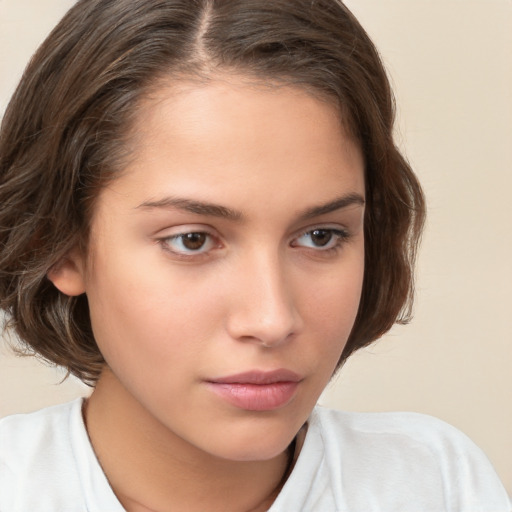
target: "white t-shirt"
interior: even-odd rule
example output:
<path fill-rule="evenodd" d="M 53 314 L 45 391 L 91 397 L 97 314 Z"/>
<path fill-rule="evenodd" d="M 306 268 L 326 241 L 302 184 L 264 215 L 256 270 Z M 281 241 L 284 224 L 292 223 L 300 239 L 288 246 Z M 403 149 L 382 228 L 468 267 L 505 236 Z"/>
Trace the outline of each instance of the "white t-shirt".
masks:
<path fill-rule="evenodd" d="M 347 413 L 316 407 L 309 420 L 305 441 L 293 471 L 270 510 L 276 512 L 510 512 L 512 508 L 504 489 L 485 455 L 465 436 L 455 429 L 436 419 L 413 413 Z M 70 403 L 45 409 L 32 414 L 11 416 L 0 420 L 0 512 L 123 512 L 123 508 L 112 491 L 90 444 L 81 414 L 81 399 Z"/>

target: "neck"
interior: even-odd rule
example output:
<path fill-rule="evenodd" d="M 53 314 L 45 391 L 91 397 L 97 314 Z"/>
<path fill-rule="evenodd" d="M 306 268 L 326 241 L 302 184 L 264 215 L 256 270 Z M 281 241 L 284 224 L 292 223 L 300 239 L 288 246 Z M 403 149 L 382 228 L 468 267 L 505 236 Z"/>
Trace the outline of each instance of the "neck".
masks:
<path fill-rule="evenodd" d="M 259 461 L 233 461 L 220 458 L 205 452 L 187 442 L 172 432 L 155 418 L 127 391 L 111 372 L 105 371 L 88 401 L 84 413 L 88 434 L 99 461 L 114 492 L 125 509 L 129 512 L 176 510 L 198 511 L 227 511 L 226 500 L 229 496 L 229 510 L 240 512 L 267 510 L 276 497 L 291 468 L 293 454 L 288 450 L 269 460 Z"/>

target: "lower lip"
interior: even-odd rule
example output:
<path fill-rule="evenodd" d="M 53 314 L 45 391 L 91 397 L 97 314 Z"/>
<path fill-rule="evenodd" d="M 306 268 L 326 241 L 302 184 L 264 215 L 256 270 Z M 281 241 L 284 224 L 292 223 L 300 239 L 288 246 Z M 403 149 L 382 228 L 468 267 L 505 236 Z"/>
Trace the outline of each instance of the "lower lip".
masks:
<path fill-rule="evenodd" d="M 280 408 L 289 403 L 295 394 L 299 384 L 298 382 L 290 382 L 286 381 L 266 384 L 232 383 L 221 383 L 209 382 L 208 385 L 211 390 L 229 403 L 239 408 L 251 411 L 268 411 Z"/>

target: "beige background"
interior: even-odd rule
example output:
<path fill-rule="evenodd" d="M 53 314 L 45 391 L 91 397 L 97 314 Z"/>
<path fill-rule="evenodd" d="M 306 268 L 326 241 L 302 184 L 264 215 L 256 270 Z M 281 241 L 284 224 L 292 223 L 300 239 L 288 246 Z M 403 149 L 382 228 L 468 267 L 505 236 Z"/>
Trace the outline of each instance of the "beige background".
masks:
<path fill-rule="evenodd" d="M 398 138 L 423 183 L 429 201 L 429 219 L 419 264 L 416 318 L 410 326 L 396 328 L 375 346 L 354 356 L 322 398 L 323 403 L 350 410 L 412 410 L 432 414 L 450 422 L 473 438 L 487 453 L 512 494 L 512 350 L 512 208 L 510 204 L 512 185 L 512 0 L 352 0 L 347 2 L 378 45 L 392 77 L 399 106 Z M 0 113 L 4 108 L 27 60 L 41 40 L 72 2 L 68 0 L 0 0 Z M 58 385 L 64 374 L 45 367 L 30 359 L 15 359 L 0 345 L 0 416 L 66 400 L 88 390 L 72 379 Z"/>

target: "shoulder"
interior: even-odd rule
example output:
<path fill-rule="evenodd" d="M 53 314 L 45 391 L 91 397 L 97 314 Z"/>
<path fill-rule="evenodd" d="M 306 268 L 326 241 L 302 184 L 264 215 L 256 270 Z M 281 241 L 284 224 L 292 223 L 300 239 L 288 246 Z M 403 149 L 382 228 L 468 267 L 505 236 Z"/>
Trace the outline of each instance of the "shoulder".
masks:
<path fill-rule="evenodd" d="M 10 431 L 14 431 L 20 428 L 24 429 L 31 428 L 36 424 L 44 427 L 62 419 L 68 417 L 81 407 L 82 399 L 77 399 L 70 402 L 52 406 L 41 409 L 34 412 L 15 414 L 0 418 L 0 436 Z"/>
<path fill-rule="evenodd" d="M 374 412 L 368 413 L 339 411 L 317 406 L 312 413 L 311 422 L 316 423 L 321 430 L 328 439 L 344 436 L 352 437 L 354 441 L 358 439 L 370 440 L 378 446 L 384 440 L 394 446 L 420 449 L 425 448 L 429 451 L 452 449 L 460 447 L 466 449 L 475 447 L 467 436 L 449 424 L 437 418 L 423 414 L 411 412 Z"/>
<path fill-rule="evenodd" d="M 339 469 L 340 475 L 348 470 L 357 475 L 362 485 L 377 489 L 389 498 L 395 493 L 403 499 L 410 494 L 410 499 L 423 494 L 429 506 L 444 506 L 443 510 L 481 512 L 500 511 L 509 512 L 510 503 L 504 489 L 487 457 L 466 435 L 450 425 L 434 417 L 410 412 L 388 413 L 362 413 L 342 412 L 316 407 L 311 418 L 311 426 L 317 430 L 323 441 L 327 458 L 331 467 Z"/>
<path fill-rule="evenodd" d="M 71 439 L 74 421 L 81 416 L 81 399 L 67 404 L 51 407 L 32 413 L 9 416 L 0 420 L 0 510 L 21 510 L 34 502 L 35 510 L 39 510 L 41 500 L 48 490 L 48 483 L 58 481 L 66 481 L 66 490 L 64 494 L 74 493 L 76 498 L 79 483 Z"/>
<path fill-rule="evenodd" d="M 80 405 L 79 400 L 65 404 L 50 407 L 31 413 L 13 415 L 0 419 L 0 445 L 2 449 L 0 457 L 3 462 L 13 466 L 19 466 L 34 458 L 39 458 L 48 450 L 54 450 L 58 446 L 66 450 L 67 446 L 70 419 Z"/>
<path fill-rule="evenodd" d="M 446 450 L 479 451 L 469 438 L 456 428 L 437 418 L 423 414 L 411 412 L 374 412 L 368 413 L 339 411 L 321 407 L 316 407 L 311 418 L 311 422 L 317 424 L 326 439 L 333 441 L 342 437 L 350 438 L 354 441 L 363 440 L 371 443 L 374 448 L 379 447 L 384 441 L 388 447 L 413 450 L 425 450 L 430 453 L 440 453 L 444 454 Z"/>
<path fill-rule="evenodd" d="M 69 431 L 71 418 L 78 413 L 81 405 L 81 400 L 76 400 L 72 402 L 47 408 L 32 413 L 11 415 L 0 419 L 0 443 L 2 443 L 2 460 L 12 454 L 16 459 L 23 459 L 23 457 L 38 456 L 43 448 L 54 448 L 55 444 L 66 445 L 66 435 Z"/>

